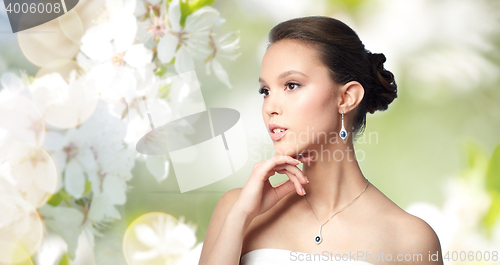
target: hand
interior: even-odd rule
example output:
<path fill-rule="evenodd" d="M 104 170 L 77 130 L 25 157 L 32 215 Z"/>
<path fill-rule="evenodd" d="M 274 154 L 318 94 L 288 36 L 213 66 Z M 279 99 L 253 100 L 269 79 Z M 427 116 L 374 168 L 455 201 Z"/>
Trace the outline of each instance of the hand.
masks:
<path fill-rule="evenodd" d="M 242 190 L 233 208 L 238 211 L 242 211 L 250 220 L 267 211 L 286 195 L 295 190 L 301 196 L 306 195 L 303 191 L 303 187 L 308 181 L 301 170 L 297 166 L 301 161 L 288 156 L 280 155 L 276 155 L 266 161 L 257 161 L 249 178 Z M 273 187 L 269 181 L 269 177 L 275 174 L 276 172 L 287 175 L 289 179 L 279 186 Z"/>

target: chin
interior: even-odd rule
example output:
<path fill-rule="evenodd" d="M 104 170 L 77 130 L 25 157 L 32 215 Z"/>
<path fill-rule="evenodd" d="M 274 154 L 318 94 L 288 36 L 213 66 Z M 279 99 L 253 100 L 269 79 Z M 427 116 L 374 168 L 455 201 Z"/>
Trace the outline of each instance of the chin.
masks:
<path fill-rule="evenodd" d="M 293 158 L 297 158 L 298 155 L 301 154 L 305 155 L 307 152 L 306 153 L 307 148 L 293 144 L 287 144 L 284 142 L 275 142 L 274 145 L 275 149 L 275 153 L 278 155 L 288 155 L 292 157 Z"/>

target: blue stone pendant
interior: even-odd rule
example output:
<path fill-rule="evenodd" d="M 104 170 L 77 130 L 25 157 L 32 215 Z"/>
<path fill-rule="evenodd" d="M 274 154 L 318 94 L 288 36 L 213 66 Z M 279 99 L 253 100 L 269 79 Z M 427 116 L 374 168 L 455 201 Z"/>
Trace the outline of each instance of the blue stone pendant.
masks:
<path fill-rule="evenodd" d="M 315 243 L 319 245 L 322 241 L 321 228 L 320 226 L 318 234 L 315 238 L 315 240 L 314 238 Z"/>
<path fill-rule="evenodd" d="M 322 240 L 321 236 L 319 235 L 318 235 L 314 238 L 316 239 L 314 239 L 316 244 L 320 244 Z"/>
<path fill-rule="evenodd" d="M 346 138 L 346 134 L 347 135 L 345 130 L 341 130 L 340 135 L 341 138 L 344 139 Z"/>
<path fill-rule="evenodd" d="M 344 114 L 342 111 L 342 126 L 339 134 L 342 139 L 345 139 L 347 136 L 347 132 L 344 126 Z"/>

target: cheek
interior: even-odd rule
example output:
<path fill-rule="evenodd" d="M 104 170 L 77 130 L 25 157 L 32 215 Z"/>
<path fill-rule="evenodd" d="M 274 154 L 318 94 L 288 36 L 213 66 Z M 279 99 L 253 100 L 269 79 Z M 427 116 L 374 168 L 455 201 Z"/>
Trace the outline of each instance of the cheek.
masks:
<path fill-rule="evenodd" d="M 336 109 L 333 98 L 329 95 L 325 93 L 318 93 L 303 97 L 295 102 L 297 103 L 293 105 L 294 109 L 294 117 L 297 117 L 297 121 L 303 125 L 303 131 L 306 131 L 309 126 L 309 132 L 315 132 L 316 134 L 320 132 L 326 132 L 328 133 L 335 130 L 337 121 L 335 113 L 336 113 Z"/>
<path fill-rule="evenodd" d="M 298 100 L 297 104 L 294 104 L 298 113 L 296 113 L 298 117 L 308 122 L 312 125 L 325 125 L 332 124 L 335 117 L 335 106 L 333 98 L 329 94 L 325 93 L 311 93 L 311 94 Z"/>

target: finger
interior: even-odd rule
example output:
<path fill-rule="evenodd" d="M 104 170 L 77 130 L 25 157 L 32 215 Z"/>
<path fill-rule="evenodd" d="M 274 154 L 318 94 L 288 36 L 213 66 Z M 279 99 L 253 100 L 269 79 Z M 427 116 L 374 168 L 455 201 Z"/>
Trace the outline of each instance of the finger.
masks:
<path fill-rule="evenodd" d="M 289 180 L 287 180 L 287 181 L 280 185 L 274 188 L 278 198 L 278 202 L 280 200 L 285 196 L 294 190 L 295 188 L 294 183 Z"/>
<path fill-rule="evenodd" d="M 299 179 L 296 175 L 289 171 L 285 169 L 277 170 L 277 172 L 281 174 L 286 174 L 291 182 L 293 182 L 294 185 L 296 190 L 299 195 L 305 195 L 305 190 L 304 192 L 303 187 L 299 180 Z M 306 184 L 308 183 L 303 183 Z"/>
<path fill-rule="evenodd" d="M 278 165 L 286 164 L 295 165 L 293 166 L 297 165 L 301 162 L 288 156 L 273 156 L 272 158 L 260 164 L 259 165 L 256 170 L 258 170 L 259 171 L 262 178 L 261 180 L 264 181 L 274 174 L 274 168 Z"/>
<path fill-rule="evenodd" d="M 275 170 L 277 169 L 282 170 L 280 169 L 285 169 L 289 171 L 294 174 L 295 174 L 302 184 L 306 184 L 309 183 L 309 182 L 303 172 L 296 166 L 286 165 L 280 165 L 275 168 Z M 283 173 L 278 172 L 278 173 L 283 174 Z"/>
<path fill-rule="evenodd" d="M 278 171 L 278 170 L 282 170 L 284 169 L 289 171 L 297 176 L 301 182 L 301 183 L 306 184 L 308 183 L 308 180 L 304 174 L 301 169 L 300 169 L 296 166 L 286 164 L 284 165 L 280 165 L 276 166 L 275 170 Z M 279 171 L 278 173 L 280 173 Z"/>
<path fill-rule="evenodd" d="M 307 163 L 311 162 L 313 158 L 312 159 L 311 155 L 304 155 L 306 156 L 299 155 L 296 159 L 300 161 L 302 163 Z"/>
<path fill-rule="evenodd" d="M 285 171 L 285 173 L 293 184 L 297 192 L 297 194 L 301 195 L 305 195 L 305 192 L 302 185 L 299 181 L 296 175 L 288 171 Z"/>

